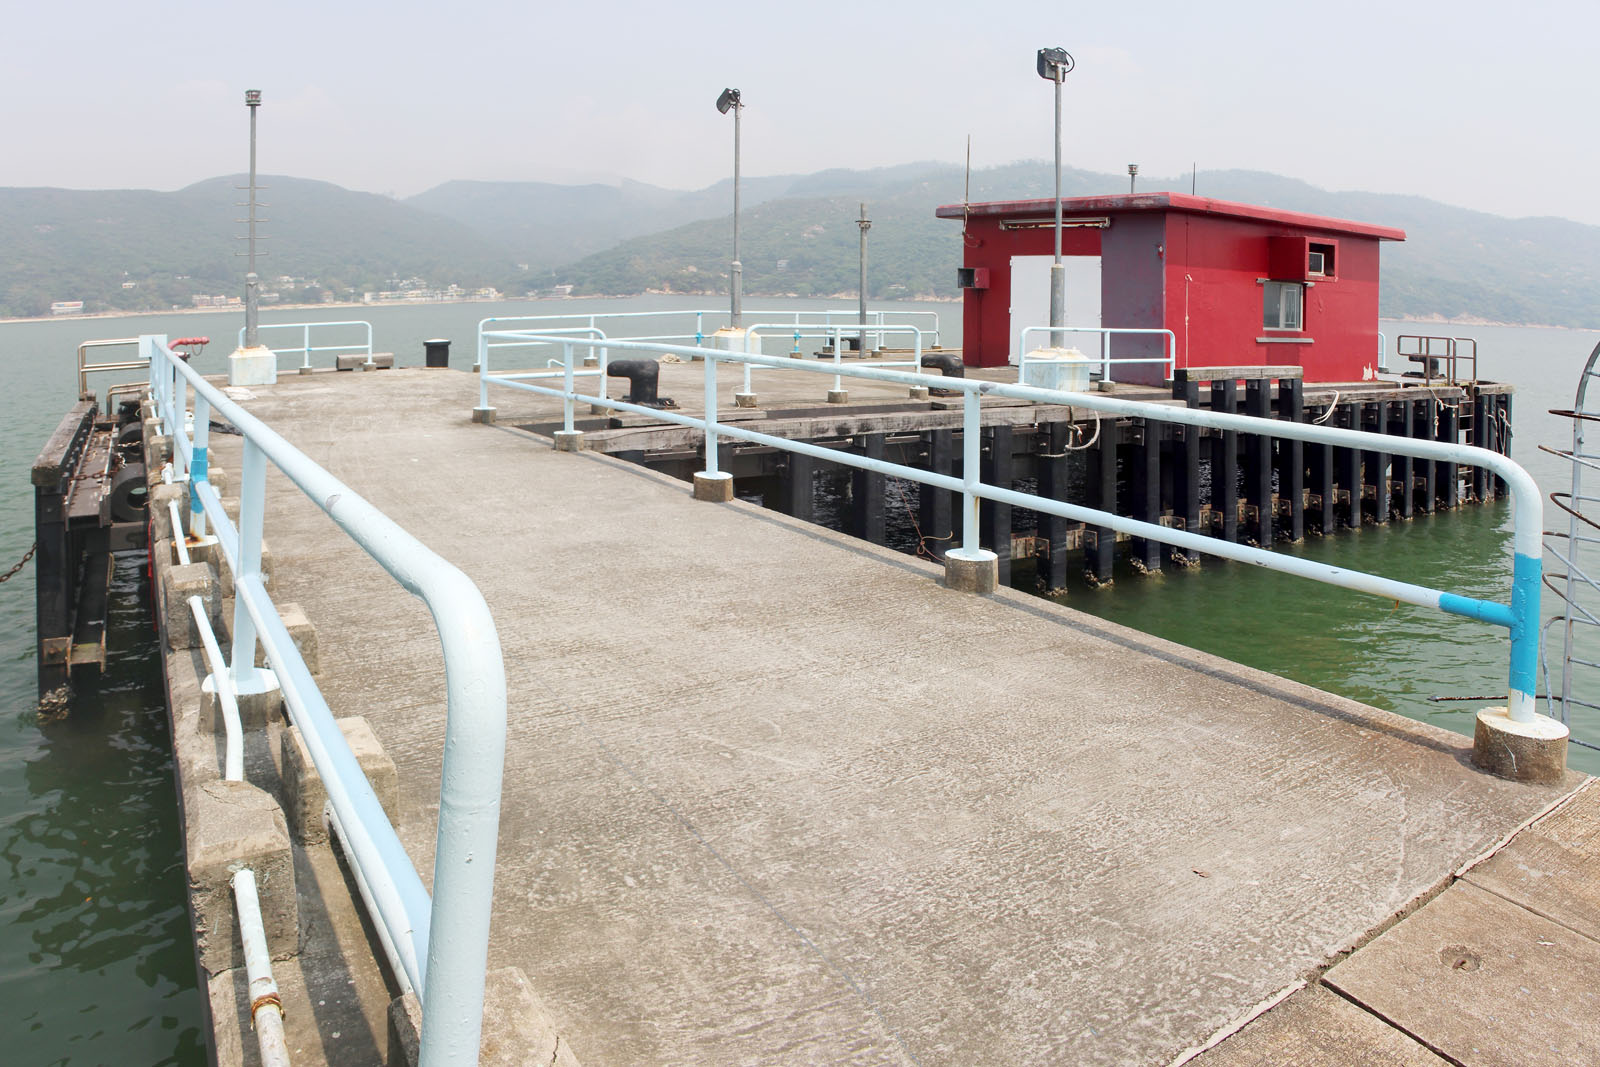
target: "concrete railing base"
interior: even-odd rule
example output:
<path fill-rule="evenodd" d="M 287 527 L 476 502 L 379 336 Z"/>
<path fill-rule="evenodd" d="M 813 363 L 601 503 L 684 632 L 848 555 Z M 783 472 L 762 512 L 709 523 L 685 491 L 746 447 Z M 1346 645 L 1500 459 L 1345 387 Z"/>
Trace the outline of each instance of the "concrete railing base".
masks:
<path fill-rule="evenodd" d="M 476 407 L 472 410 L 471 419 L 472 422 L 486 425 L 493 425 L 495 421 L 496 408 L 492 407 Z"/>
<path fill-rule="evenodd" d="M 285 815 L 294 838 L 303 844 L 326 842 L 327 834 L 322 815 L 327 798 L 326 791 L 298 728 L 292 726 L 282 732 L 280 757 L 285 803 Z M 361 716 L 336 720 L 358 764 L 392 823 L 397 818 L 398 778 L 395 764 L 386 754 L 367 720 Z"/>
<path fill-rule="evenodd" d="M 220 611 L 219 584 L 211 567 L 202 561 L 182 566 L 173 566 L 161 575 L 163 630 L 172 649 L 192 649 L 202 647 L 199 629 L 188 602 L 191 597 L 200 596 L 214 627 Z"/>
<path fill-rule="evenodd" d="M 192 909 L 200 967 L 210 975 L 244 964 L 236 932 L 235 907 L 231 878 L 239 868 L 253 869 L 260 891 L 260 904 L 267 941 L 274 953 L 289 953 L 299 949 L 299 918 L 292 854 L 286 821 L 273 796 L 248 783 L 214 779 L 185 794 L 186 845 Z"/>
<path fill-rule="evenodd" d="M 909 398 L 913 400 L 919 400 L 924 401 L 929 399 L 929 388 L 925 386 L 913 386 L 909 388 Z"/>
<path fill-rule="evenodd" d="M 963 549 L 952 549 L 945 554 L 945 585 L 954 590 L 985 595 L 995 592 L 998 584 L 998 558 L 995 552 L 980 549 L 969 552 Z"/>
<path fill-rule="evenodd" d="M 583 431 L 576 431 L 556 430 L 554 434 L 554 450 L 565 452 L 577 452 L 582 450 Z"/>
<path fill-rule="evenodd" d="M 694 474 L 693 491 L 694 499 L 711 502 L 731 502 L 734 498 L 734 486 L 731 474 L 724 472 L 714 473 L 698 472 Z"/>
<path fill-rule="evenodd" d="M 758 395 L 754 393 L 735 392 L 734 396 L 735 402 L 735 406 L 739 408 L 754 408 L 758 407 Z"/>
<path fill-rule="evenodd" d="M 581 1067 L 565 1038 L 557 1030 L 522 970 L 513 967 L 488 972 L 485 977 L 484 1013 L 478 1063 L 483 1067 L 521 1067 L 526 1064 L 550 1065 L 554 1067 Z M 414 993 L 392 1000 L 389 1013 L 389 1057 L 387 1067 L 416 1067 L 420 1057 L 421 1005 Z"/>
<path fill-rule="evenodd" d="M 284 721 L 284 705 L 282 693 L 275 676 L 271 671 L 257 669 L 252 680 L 251 691 L 234 692 L 241 726 L 245 731 L 262 729 L 270 724 Z M 226 728 L 216 690 L 216 679 L 208 673 L 201 681 L 201 698 L 198 723 L 201 732 L 224 734 Z"/>
<path fill-rule="evenodd" d="M 849 394 L 848 390 L 828 390 L 827 395 L 826 402 L 830 404 L 843 404 L 848 403 L 849 398 Z"/>
<path fill-rule="evenodd" d="M 1481 709 L 1476 718 L 1472 759 L 1476 766 L 1502 778 L 1539 784 L 1554 784 L 1565 776 L 1569 730 L 1567 726 L 1550 717 L 1536 714 L 1532 722 L 1525 723 L 1511 719 L 1507 707 Z"/>

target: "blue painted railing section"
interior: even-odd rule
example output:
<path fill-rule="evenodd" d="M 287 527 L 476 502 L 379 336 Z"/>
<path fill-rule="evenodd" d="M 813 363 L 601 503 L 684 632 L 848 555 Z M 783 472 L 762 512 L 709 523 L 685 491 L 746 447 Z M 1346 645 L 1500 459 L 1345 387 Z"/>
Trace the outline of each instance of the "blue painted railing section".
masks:
<path fill-rule="evenodd" d="M 208 382 L 171 352 L 162 336 L 140 337 L 141 355 L 149 361 L 151 398 L 173 446 L 175 476 L 190 480 L 190 532 L 208 523 L 235 576 L 232 665 L 223 678 L 237 691 L 256 684 L 255 645 L 263 647 L 293 724 L 299 728 L 325 788 L 353 867 L 370 895 L 386 940 L 395 950 L 401 982 L 415 990 L 423 1006 L 421 1064 L 430 1067 L 477 1062 L 505 749 L 506 693 L 502 655 L 493 619 L 475 584 Z M 277 468 L 406 589 L 425 602 L 441 637 L 448 705 L 431 899 L 265 589 L 260 561 L 267 464 Z M 244 438 L 240 477 L 239 523 L 235 527 L 209 480 L 207 429 L 213 411 L 236 427 Z M 194 433 L 184 428 L 192 389 Z"/>
<path fill-rule="evenodd" d="M 489 386 L 526 391 L 563 400 L 565 431 L 574 432 L 573 414 L 576 403 L 648 415 L 657 420 L 705 430 L 705 474 L 718 475 L 718 438 L 732 438 L 963 493 L 962 553 L 978 553 L 978 500 L 1006 503 L 1207 554 L 1506 627 L 1511 637 L 1507 703 L 1512 720 L 1534 721 L 1541 582 L 1542 498 L 1530 474 L 1506 456 L 1471 445 L 1387 436 L 1364 431 L 1126 400 L 1102 393 L 1077 393 L 863 366 L 852 367 L 710 348 L 608 338 L 603 343 L 608 352 L 666 354 L 704 362 L 706 417 L 698 417 L 575 392 L 574 360 L 601 343 L 524 330 L 503 335 L 521 345 L 547 344 L 561 351 L 565 374 L 551 373 L 546 385 L 522 375 L 495 375 L 488 364 L 488 344 L 497 337 L 488 319 L 480 330 L 480 408 L 487 410 Z M 716 367 L 724 363 L 796 373 L 822 374 L 917 387 L 933 387 L 965 393 L 963 430 L 969 453 L 979 440 L 979 398 L 989 396 L 1090 410 L 1106 415 L 1241 432 L 1486 468 L 1506 482 L 1513 496 L 1514 564 L 1508 603 L 1482 600 L 1146 522 L 981 482 L 975 457 L 969 455 L 959 478 L 762 433 L 745 424 L 718 421 Z"/>

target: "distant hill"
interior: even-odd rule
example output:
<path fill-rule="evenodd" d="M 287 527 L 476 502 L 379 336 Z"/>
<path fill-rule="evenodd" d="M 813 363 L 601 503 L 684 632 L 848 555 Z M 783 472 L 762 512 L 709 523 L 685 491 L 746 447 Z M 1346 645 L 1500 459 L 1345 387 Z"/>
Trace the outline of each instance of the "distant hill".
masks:
<path fill-rule="evenodd" d="M 405 200 L 407 204 L 456 221 L 502 247 L 537 275 L 629 239 L 670 230 L 691 222 L 732 216 L 732 179 L 699 190 L 678 192 L 628 180 L 617 186 L 594 184 L 570 186 L 531 182 L 451 181 Z M 742 178 L 740 193 L 745 211 L 774 200 L 824 197 L 837 194 L 858 197 L 917 183 L 934 164 L 908 164 L 866 172 L 830 170 L 808 175 Z"/>
<path fill-rule="evenodd" d="M 244 242 L 239 242 L 243 176 L 210 179 L 173 192 L 0 188 L 0 315 L 46 315 L 52 300 L 85 300 L 89 310 L 143 310 L 190 304 L 191 294 L 239 294 L 242 289 Z M 382 196 L 349 191 L 329 183 L 284 177 L 261 177 L 265 222 L 257 232 L 272 237 L 258 246 L 267 254 L 257 262 L 265 290 L 277 288 L 275 279 L 286 274 L 318 285 L 293 293 L 294 298 L 317 300 L 325 290 L 344 298 L 346 290 L 385 289 L 392 278 L 448 276 L 469 284 L 504 284 L 517 273 L 506 252 L 455 222 Z"/>
<path fill-rule="evenodd" d="M 429 285 L 496 286 L 511 296 L 568 282 L 580 293 L 627 294 L 653 290 L 725 293 L 731 242 L 731 183 L 684 192 L 627 182 L 619 186 L 455 181 L 402 201 L 306 179 L 263 178 L 268 256 L 259 267 L 268 291 L 286 274 L 300 280 L 282 299 L 310 300 L 393 287 L 394 280 L 417 276 Z M 1600 328 L 1600 228 L 1558 219 L 1509 219 L 1447 206 L 1418 196 L 1336 192 L 1257 171 L 1199 173 L 1197 190 L 1204 195 L 1402 227 L 1409 240 L 1384 246 L 1383 314 L 1466 319 Z M 242 285 L 239 177 L 212 179 L 175 192 L 0 189 L 0 315 L 43 315 L 54 300 L 85 300 L 89 310 L 144 310 L 188 304 L 194 293 L 239 294 Z M 744 180 L 741 237 L 745 290 L 752 295 L 853 293 L 857 287 L 858 204 L 865 200 L 873 225 L 869 237 L 869 290 L 872 297 L 955 296 L 961 227 L 932 215 L 936 205 L 962 201 L 969 182 L 961 166 L 914 163 L 866 171 L 836 170 Z M 1042 161 L 973 171 L 971 200 L 1049 197 L 1053 168 Z M 1123 191 L 1126 177 L 1066 169 L 1062 189 L 1067 196 Z M 1141 179 L 1140 191 L 1190 188 L 1188 174 L 1174 181 Z"/>

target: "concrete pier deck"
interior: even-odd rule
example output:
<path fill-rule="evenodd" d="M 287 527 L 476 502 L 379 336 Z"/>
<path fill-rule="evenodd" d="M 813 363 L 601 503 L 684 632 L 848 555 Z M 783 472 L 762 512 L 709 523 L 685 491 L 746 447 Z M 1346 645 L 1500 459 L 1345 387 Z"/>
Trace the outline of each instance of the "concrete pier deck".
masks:
<path fill-rule="evenodd" d="M 581 1063 L 1170 1064 L 1321 970 L 1449 884 L 1455 872 L 1573 790 L 1505 783 L 1471 767 L 1469 740 L 1006 590 L 985 599 L 944 589 L 936 566 L 747 505 L 694 502 L 688 486 L 597 452 L 564 453 L 508 422 L 549 422 L 560 404 L 497 392 L 500 425 L 471 425 L 477 379 L 447 370 L 290 376 L 245 402 L 250 410 L 474 579 L 490 602 L 504 647 L 511 706 L 490 967 L 520 967 L 568 1049 Z M 399 834 L 426 879 L 431 868 L 445 699 L 438 641 L 427 613 L 274 472 L 268 529 L 279 600 L 300 603 L 319 633 L 321 685 L 337 715 L 366 716 L 399 772 Z M 288 1025 L 297 1063 L 350 1060 L 292 1009 Z M 215 436 L 217 463 L 237 471 L 237 439 Z M 312 880 L 330 899 L 346 888 L 327 876 Z M 1475 897 L 1462 906 L 1492 922 L 1490 905 Z"/>

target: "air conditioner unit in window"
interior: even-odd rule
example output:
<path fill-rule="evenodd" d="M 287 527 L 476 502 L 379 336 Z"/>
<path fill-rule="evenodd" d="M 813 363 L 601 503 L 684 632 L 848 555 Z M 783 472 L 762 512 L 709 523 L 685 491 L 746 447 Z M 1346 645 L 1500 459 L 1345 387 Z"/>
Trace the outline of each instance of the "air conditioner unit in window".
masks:
<path fill-rule="evenodd" d="M 1322 275 L 1325 273 L 1324 262 L 1324 253 L 1320 251 L 1312 251 L 1308 253 L 1307 273 L 1310 275 Z"/>

